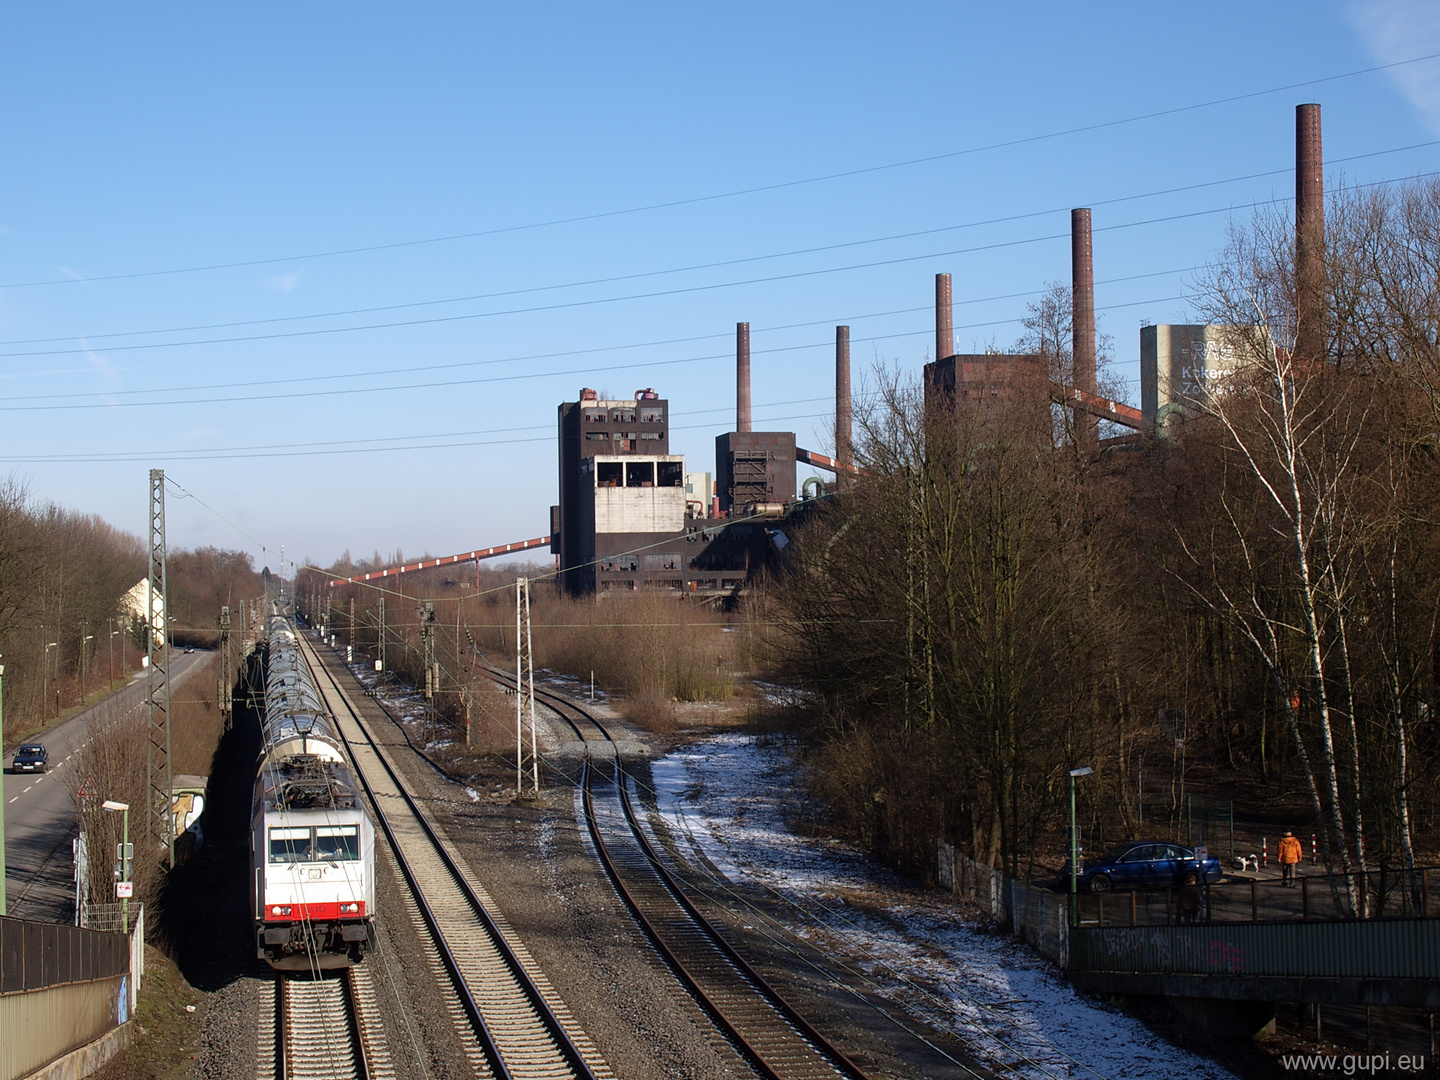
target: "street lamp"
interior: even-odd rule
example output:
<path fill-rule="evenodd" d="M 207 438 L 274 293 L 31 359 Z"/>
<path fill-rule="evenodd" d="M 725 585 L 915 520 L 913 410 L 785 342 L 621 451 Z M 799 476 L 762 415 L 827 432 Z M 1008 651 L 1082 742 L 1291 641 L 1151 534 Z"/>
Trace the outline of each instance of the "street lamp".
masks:
<path fill-rule="evenodd" d="M 113 639 L 117 635 L 123 634 L 123 630 L 117 630 L 113 629 L 113 618 L 109 620 L 112 627 L 109 634 L 108 643 L 109 654 L 107 672 L 107 689 L 113 690 L 114 676 L 114 643 Z M 123 641 L 122 643 L 122 664 L 123 662 Z"/>
<path fill-rule="evenodd" d="M 1072 927 L 1078 925 L 1078 896 L 1079 852 L 1078 833 L 1076 819 L 1076 779 L 1093 774 L 1093 768 L 1085 766 L 1069 770 L 1070 784 L 1070 923 Z"/>
<path fill-rule="evenodd" d="M 129 868 L 131 851 L 128 839 L 128 818 L 129 804 L 112 800 L 106 800 L 100 805 L 103 811 L 122 812 L 122 843 L 119 851 L 121 867 L 121 880 L 117 885 L 117 891 L 121 891 L 120 885 L 130 886 Z M 122 907 L 122 933 L 128 933 L 128 888 L 121 897 Z"/>
<path fill-rule="evenodd" d="M 49 666 L 48 661 L 49 649 L 58 647 L 58 643 L 48 643 L 45 647 L 44 660 L 42 664 L 42 710 L 48 716 L 48 678 Z M 57 669 L 56 708 L 58 717 L 59 711 L 58 666 Z"/>
<path fill-rule="evenodd" d="M 94 639 L 94 635 L 82 635 L 81 642 L 79 665 L 81 688 L 81 701 L 83 706 L 85 695 L 85 643 Z"/>

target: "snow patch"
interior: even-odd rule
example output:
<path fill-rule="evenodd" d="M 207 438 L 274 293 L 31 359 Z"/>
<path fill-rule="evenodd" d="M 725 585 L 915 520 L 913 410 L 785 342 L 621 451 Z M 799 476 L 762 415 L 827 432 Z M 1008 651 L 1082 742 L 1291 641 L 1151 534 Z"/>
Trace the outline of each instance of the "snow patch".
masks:
<path fill-rule="evenodd" d="M 1230 1080 L 1231 1072 L 1165 1042 L 1139 1022 L 1079 995 L 1027 947 L 963 919 L 951 904 L 914 892 L 909 883 L 873 863 L 865 854 L 839 843 L 796 836 L 785 822 L 801 777 L 782 750 L 758 745 L 753 737 L 730 733 L 691 744 L 652 763 L 658 814 L 687 857 L 707 861 L 731 881 L 774 891 L 794 905 L 793 932 L 857 962 L 885 994 L 932 1025 L 954 1031 L 986 1062 L 1028 1078 L 1116 1077 L 1161 1080 L 1180 1075 L 1197 1080 Z"/>

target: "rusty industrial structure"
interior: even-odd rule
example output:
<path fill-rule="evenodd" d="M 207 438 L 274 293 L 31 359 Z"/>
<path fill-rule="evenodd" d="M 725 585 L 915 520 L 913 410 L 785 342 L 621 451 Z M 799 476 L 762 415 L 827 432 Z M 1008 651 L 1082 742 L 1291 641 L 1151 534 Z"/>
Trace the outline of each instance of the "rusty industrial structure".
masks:
<path fill-rule="evenodd" d="M 788 544 L 787 521 L 823 495 L 842 494 L 865 472 L 854 464 L 849 325 L 835 327 L 834 458 L 798 446 L 794 432 L 753 430 L 751 326 L 735 323 L 735 429 L 715 438 L 714 474 L 687 471 L 684 456 L 670 453 L 669 403 L 648 387 L 627 399 L 603 400 L 590 388 L 558 409 L 558 503 L 550 508 L 550 535 L 331 581 L 334 586 L 549 546 L 555 554 L 558 579 L 571 594 L 602 594 L 656 588 L 709 597 L 731 596 Z M 1092 216 L 1090 208 L 1071 209 L 1071 371 L 1052 370 L 1049 355 L 994 352 L 961 354 L 954 349 L 952 276 L 935 274 L 935 354 L 922 370 L 926 405 L 963 403 L 1001 408 L 1024 399 L 1045 401 L 1071 414 L 1075 444 L 1091 452 L 1152 433 L 1165 434 L 1170 417 L 1187 415 L 1239 363 L 1237 349 L 1274 348 L 1275 343 L 1236 340 L 1257 328 L 1145 324 L 1140 330 L 1140 409 L 1099 394 Z M 1295 354 L 1316 358 L 1324 353 L 1324 187 L 1319 104 L 1296 106 Z M 798 463 L 833 473 L 833 484 L 811 477 L 796 494 Z M 1131 433 L 1102 437 L 1101 419 Z"/>
<path fill-rule="evenodd" d="M 1324 218 L 1324 189 L 1320 105 L 1300 104 L 1296 109 L 1295 213 L 1296 319 L 1295 352 L 1302 359 L 1313 360 L 1323 355 L 1325 343 L 1323 319 L 1326 286 L 1324 260 L 1325 237 Z"/>

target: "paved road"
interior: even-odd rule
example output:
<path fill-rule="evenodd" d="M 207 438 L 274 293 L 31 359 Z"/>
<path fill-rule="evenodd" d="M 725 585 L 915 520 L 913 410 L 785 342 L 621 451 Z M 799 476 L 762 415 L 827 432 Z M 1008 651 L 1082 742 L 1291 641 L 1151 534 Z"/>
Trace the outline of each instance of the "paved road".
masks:
<path fill-rule="evenodd" d="M 139 706 L 144 700 L 147 680 L 141 671 L 116 693 L 28 741 L 44 742 L 49 752 L 49 770 L 43 774 L 9 774 L 11 758 L 7 757 L 0 795 L 5 821 L 6 875 L 8 914 L 22 918 L 68 922 L 74 919 L 74 885 L 70 842 L 77 832 L 77 818 L 70 783 L 69 761 L 88 736 L 88 721 L 100 708 Z M 202 651 L 191 654 L 178 653 L 174 658 L 172 692 L 211 654 Z"/>

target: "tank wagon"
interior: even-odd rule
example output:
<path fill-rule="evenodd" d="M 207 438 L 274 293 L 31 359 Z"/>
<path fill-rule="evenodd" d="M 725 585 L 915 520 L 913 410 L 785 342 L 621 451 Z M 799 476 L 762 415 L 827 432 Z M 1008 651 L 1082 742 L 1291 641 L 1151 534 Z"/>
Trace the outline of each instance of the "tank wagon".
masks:
<path fill-rule="evenodd" d="M 287 619 L 277 614 L 269 619 L 262 740 L 252 803 L 251 849 L 253 884 L 251 900 L 257 955 L 277 969 L 314 971 L 347 966 L 360 961 L 373 942 L 374 874 L 374 832 L 332 719 L 320 699 L 293 628 Z"/>

